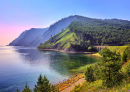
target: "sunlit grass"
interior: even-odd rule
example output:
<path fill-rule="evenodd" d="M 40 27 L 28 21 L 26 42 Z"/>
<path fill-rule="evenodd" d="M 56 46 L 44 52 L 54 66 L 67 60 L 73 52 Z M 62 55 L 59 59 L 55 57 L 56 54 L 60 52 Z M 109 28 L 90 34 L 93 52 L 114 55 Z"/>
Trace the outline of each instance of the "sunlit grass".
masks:
<path fill-rule="evenodd" d="M 62 50 L 70 48 L 71 44 L 72 43 L 76 42 L 74 41 L 78 39 L 76 35 L 74 35 L 76 34 L 72 32 L 68 29 L 70 28 L 68 28 L 66 29 L 53 37 L 43 44 L 38 47 L 40 48 L 53 49 L 54 46 L 54 49 L 62 49 Z"/>
<path fill-rule="evenodd" d="M 128 46 L 111 46 L 107 48 L 114 52 L 116 51 L 118 53 L 122 54 L 123 52 Z"/>
<path fill-rule="evenodd" d="M 90 64 L 89 64 L 82 66 L 79 67 L 79 68 L 68 70 L 71 72 L 80 72 L 80 71 L 84 72 L 85 71 L 87 67 L 89 67 L 98 63 L 98 62 Z"/>

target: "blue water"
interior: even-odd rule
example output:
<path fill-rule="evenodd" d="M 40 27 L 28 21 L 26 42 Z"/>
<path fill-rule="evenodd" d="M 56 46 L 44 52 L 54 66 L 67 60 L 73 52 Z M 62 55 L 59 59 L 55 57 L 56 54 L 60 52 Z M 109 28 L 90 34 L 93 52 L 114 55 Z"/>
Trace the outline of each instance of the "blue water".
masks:
<path fill-rule="evenodd" d="M 15 92 L 15 91 L 17 88 L 21 90 L 22 91 L 24 87 L 26 82 L 27 82 L 30 88 L 33 89 L 35 85 L 40 74 L 44 75 L 42 76 L 46 75 L 49 80 L 52 84 L 57 83 L 69 78 L 70 74 L 69 70 L 82 65 L 89 63 L 95 62 L 96 60 L 95 58 L 91 57 L 85 57 L 84 55 L 74 54 L 70 54 L 52 51 L 41 51 L 35 48 L 31 47 L 27 47 L 9 46 L 1 46 L 0 49 L 0 92 Z"/>

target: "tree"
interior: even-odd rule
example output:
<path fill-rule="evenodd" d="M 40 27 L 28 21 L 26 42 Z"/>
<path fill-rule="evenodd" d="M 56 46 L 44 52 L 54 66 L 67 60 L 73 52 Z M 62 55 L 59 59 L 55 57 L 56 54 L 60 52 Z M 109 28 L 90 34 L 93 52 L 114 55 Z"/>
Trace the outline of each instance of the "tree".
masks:
<path fill-rule="evenodd" d="M 128 44 L 128 46 L 125 51 L 126 51 L 127 56 L 127 60 L 130 60 L 130 46 Z"/>
<path fill-rule="evenodd" d="M 52 92 L 50 91 L 54 92 L 58 92 L 58 88 L 57 90 L 53 84 L 52 86 L 50 82 L 49 84 L 49 81 L 45 75 L 43 79 L 41 74 L 38 79 L 37 85 L 35 85 L 34 92 Z"/>
<path fill-rule="evenodd" d="M 27 82 L 24 89 L 22 92 L 32 92 L 30 88 L 28 87 Z"/>
<path fill-rule="evenodd" d="M 101 53 L 102 57 L 102 59 L 100 63 L 101 67 L 102 77 L 101 77 L 103 81 L 103 85 L 106 85 L 108 87 L 112 87 L 114 85 L 118 85 L 121 81 L 123 77 L 123 76 L 120 72 L 120 70 L 123 64 L 124 63 L 120 61 L 120 54 L 116 54 L 116 53 L 110 51 L 110 50 L 106 48 L 105 47 Z"/>
<path fill-rule="evenodd" d="M 89 52 L 97 52 L 97 48 L 92 46 L 89 46 L 88 49 Z"/>
<path fill-rule="evenodd" d="M 50 84 L 48 79 L 47 79 L 45 75 L 43 79 L 42 80 L 42 75 L 40 75 L 38 79 L 37 85 L 35 85 L 34 92 L 40 92 L 38 91 L 43 92 L 51 92 L 51 84 Z"/>
<path fill-rule="evenodd" d="M 16 92 L 20 92 L 21 91 L 17 88 Z"/>
<path fill-rule="evenodd" d="M 121 61 L 126 62 L 127 60 L 127 53 L 126 55 L 125 50 L 122 54 L 121 59 Z"/>
<path fill-rule="evenodd" d="M 128 63 L 126 67 L 126 73 L 128 76 L 129 78 L 130 76 L 130 63 Z"/>
<path fill-rule="evenodd" d="M 91 66 L 89 67 L 88 67 L 85 73 L 85 78 L 88 82 L 92 82 L 95 81 L 94 72 L 93 68 Z"/>

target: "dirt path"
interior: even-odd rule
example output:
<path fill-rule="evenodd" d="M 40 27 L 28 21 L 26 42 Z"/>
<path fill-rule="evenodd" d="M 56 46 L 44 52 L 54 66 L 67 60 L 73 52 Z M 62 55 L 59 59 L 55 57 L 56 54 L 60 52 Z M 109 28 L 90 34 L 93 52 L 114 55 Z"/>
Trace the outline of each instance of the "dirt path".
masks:
<path fill-rule="evenodd" d="M 85 78 L 82 78 L 80 79 L 76 82 L 72 84 L 72 85 L 61 91 L 62 92 L 69 92 L 73 89 L 74 89 L 75 86 L 79 84 L 81 85 L 85 82 Z"/>

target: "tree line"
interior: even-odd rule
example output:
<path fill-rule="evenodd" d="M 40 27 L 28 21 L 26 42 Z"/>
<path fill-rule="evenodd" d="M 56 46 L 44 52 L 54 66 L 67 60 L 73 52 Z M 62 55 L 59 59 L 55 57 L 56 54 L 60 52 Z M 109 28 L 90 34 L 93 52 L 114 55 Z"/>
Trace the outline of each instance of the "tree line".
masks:
<path fill-rule="evenodd" d="M 101 85 L 106 86 L 110 88 L 116 85 L 120 85 L 123 80 L 128 80 L 130 76 L 130 63 L 127 64 L 125 68 L 125 72 L 122 71 L 122 67 L 126 61 L 127 62 L 129 59 L 130 61 L 130 47 L 127 47 L 125 51 L 124 51 L 121 56 L 119 53 L 113 52 L 106 48 L 103 49 L 100 53 L 102 57 L 102 60 L 97 64 L 93 66 L 87 67 L 86 71 L 85 72 L 85 78 L 88 82 L 92 82 L 100 79 L 103 81 L 103 84 Z"/>
<path fill-rule="evenodd" d="M 91 45 L 123 45 L 129 42 L 130 42 L 130 24 L 127 23 L 130 23 L 129 21 L 125 21 L 121 22 L 121 20 L 115 20 L 117 22 L 114 22 L 114 20 L 102 20 L 87 19 L 85 20 L 75 21 L 69 25 L 70 31 L 76 33 L 76 35 L 81 39 L 77 42 L 80 44 L 84 43 L 85 44 L 89 42 L 87 42 L 88 40 Z"/>

